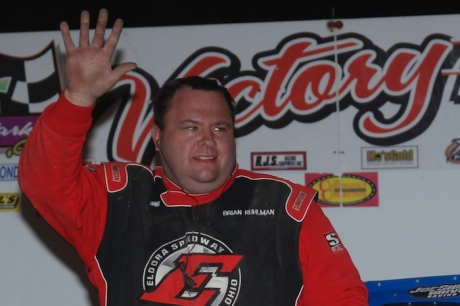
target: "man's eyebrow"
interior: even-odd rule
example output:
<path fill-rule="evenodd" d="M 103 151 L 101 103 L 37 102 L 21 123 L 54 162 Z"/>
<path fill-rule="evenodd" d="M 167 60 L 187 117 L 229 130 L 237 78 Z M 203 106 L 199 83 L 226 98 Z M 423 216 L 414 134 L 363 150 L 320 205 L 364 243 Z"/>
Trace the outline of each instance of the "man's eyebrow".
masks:
<path fill-rule="evenodd" d="M 200 124 L 200 121 L 189 118 L 179 121 L 178 123 L 182 125 L 187 124 Z M 213 125 L 220 125 L 233 126 L 233 124 L 232 123 L 225 120 L 221 120 L 214 122 Z"/>
<path fill-rule="evenodd" d="M 180 124 L 190 124 L 190 123 L 194 124 L 198 124 L 199 122 L 199 121 L 191 119 L 192 118 L 187 118 L 189 119 L 185 119 L 178 122 Z"/>
<path fill-rule="evenodd" d="M 230 127 L 234 125 L 230 122 L 223 120 L 221 121 L 219 121 L 215 122 L 215 125 L 223 125 L 228 126 Z"/>

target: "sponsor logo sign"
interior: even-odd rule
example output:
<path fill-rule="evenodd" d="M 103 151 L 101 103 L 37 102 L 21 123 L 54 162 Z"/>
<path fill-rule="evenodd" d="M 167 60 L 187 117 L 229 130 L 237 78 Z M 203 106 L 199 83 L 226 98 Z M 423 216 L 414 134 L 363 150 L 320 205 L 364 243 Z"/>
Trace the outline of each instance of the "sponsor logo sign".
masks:
<path fill-rule="evenodd" d="M 353 206 L 378 206 L 378 174 L 375 172 L 361 172 L 359 173 L 343 173 L 340 177 L 332 174 L 309 173 L 305 175 L 306 185 L 318 191 L 318 201 L 319 205 L 324 207 Z"/>
<path fill-rule="evenodd" d="M 18 165 L 16 164 L 0 164 L 0 181 L 6 181 L 17 180 L 18 172 Z"/>
<path fill-rule="evenodd" d="M 19 210 L 19 203 L 20 205 L 19 198 L 19 194 L 17 193 L 0 193 L 0 212 L 15 211 Z"/>
<path fill-rule="evenodd" d="M 287 151 L 288 152 L 251 152 L 251 168 L 253 171 L 262 170 L 306 170 L 307 167 L 306 162 L 306 152 L 295 151 L 291 152 Z"/>
<path fill-rule="evenodd" d="M 362 169 L 373 169 L 396 168 L 418 168 L 418 146 L 402 146 L 400 147 L 365 147 L 361 148 L 361 153 Z"/>

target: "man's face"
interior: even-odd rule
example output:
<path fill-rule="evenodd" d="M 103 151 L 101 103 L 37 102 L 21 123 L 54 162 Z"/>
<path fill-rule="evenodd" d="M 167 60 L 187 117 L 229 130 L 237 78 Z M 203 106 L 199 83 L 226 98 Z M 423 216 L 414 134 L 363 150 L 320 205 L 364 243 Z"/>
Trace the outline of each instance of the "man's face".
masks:
<path fill-rule="evenodd" d="M 165 175 L 173 182 L 188 192 L 197 193 L 205 193 L 213 191 L 223 185 L 232 173 L 236 162 L 236 150 L 232 120 L 227 102 L 219 92 L 194 90 L 189 87 L 183 87 L 176 92 L 171 102 L 171 107 L 165 117 L 165 128 L 161 131 L 155 124 L 152 133 L 156 148 L 160 153 L 160 157 Z"/>

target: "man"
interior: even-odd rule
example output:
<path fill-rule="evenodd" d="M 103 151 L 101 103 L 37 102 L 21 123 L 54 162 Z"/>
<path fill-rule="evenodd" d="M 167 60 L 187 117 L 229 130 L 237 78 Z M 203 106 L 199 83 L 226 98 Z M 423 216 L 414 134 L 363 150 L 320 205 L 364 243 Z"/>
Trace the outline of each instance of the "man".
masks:
<path fill-rule="evenodd" d="M 315 202 L 315 190 L 279 178 L 239 169 L 236 162 L 234 127 L 235 109 L 228 91 L 214 81 L 196 77 L 175 80 L 163 86 L 154 102 L 154 121 L 152 136 L 162 164 L 153 171 L 139 164 L 114 162 L 82 167 L 82 148 L 91 125 L 91 113 L 95 100 L 109 90 L 123 74 L 137 66 L 133 63 L 125 63 L 112 70 L 110 61 L 122 29 L 121 19 L 116 21 L 108 40 L 103 42 L 108 13 L 101 9 L 92 43 L 89 43 L 89 13 L 82 11 L 79 47 L 75 47 L 65 21 L 60 26 L 68 56 L 66 63 L 67 87 L 58 101 L 47 108 L 37 122 L 21 154 L 19 180 L 21 188 L 44 218 L 68 241 L 74 246 L 87 267 L 89 277 L 99 291 L 100 305 L 367 305 L 367 291 L 357 271 L 329 221 Z"/>

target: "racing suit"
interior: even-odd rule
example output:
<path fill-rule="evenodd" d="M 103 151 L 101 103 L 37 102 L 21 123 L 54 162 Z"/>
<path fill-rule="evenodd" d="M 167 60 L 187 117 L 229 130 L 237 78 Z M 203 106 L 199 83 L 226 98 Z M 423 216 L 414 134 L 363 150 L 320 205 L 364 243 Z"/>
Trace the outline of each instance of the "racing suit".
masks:
<path fill-rule="evenodd" d="M 90 128 L 92 107 L 86 108 L 73 105 L 62 95 L 57 102 L 47 107 L 35 125 L 21 154 L 19 169 L 19 186 L 39 212 L 61 236 L 73 245 L 85 264 L 90 280 L 99 289 L 100 305 L 367 305 L 367 290 L 349 256 L 331 224 L 316 203 L 314 190 L 277 177 L 252 172 L 236 168 L 227 182 L 216 191 L 199 195 L 186 193 L 164 176 L 160 166 L 153 170 L 139 164 L 112 162 L 82 167 L 82 153 L 86 135 Z"/>

